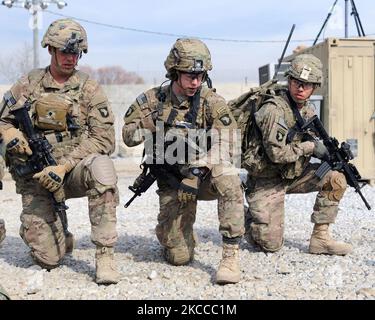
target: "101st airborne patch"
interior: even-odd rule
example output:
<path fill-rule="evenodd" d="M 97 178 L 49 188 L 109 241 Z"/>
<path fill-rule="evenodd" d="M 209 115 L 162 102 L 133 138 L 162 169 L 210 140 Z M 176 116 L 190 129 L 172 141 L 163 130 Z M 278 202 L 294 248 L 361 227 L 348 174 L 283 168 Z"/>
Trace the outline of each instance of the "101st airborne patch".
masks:
<path fill-rule="evenodd" d="M 226 114 L 222 116 L 218 119 L 222 122 L 224 126 L 229 126 L 232 122 L 232 120 L 229 115 L 230 114 Z"/>
<path fill-rule="evenodd" d="M 100 113 L 103 118 L 107 118 L 109 116 L 109 112 L 107 106 L 102 106 L 104 107 L 101 107 L 98 109 Z"/>

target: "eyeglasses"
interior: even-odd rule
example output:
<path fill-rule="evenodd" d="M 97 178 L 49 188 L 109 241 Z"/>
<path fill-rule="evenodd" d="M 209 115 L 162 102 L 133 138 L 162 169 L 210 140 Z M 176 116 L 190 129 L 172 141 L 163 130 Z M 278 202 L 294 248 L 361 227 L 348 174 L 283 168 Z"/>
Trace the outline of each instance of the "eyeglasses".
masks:
<path fill-rule="evenodd" d="M 309 90 L 313 88 L 314 88 L 314 84 L 312 83 L 308 83 L 302 82 L 297 79 L 293 78 L 291 78 L 291 85 L 298 89 L 301 87 L 305 90 Z"/>
<path fill-rule="evenodd" d="M 182 76 L 183 74 L 185 78 L 186 77 L 189 81 L 193 81 L 197 79 L 198 81 L 202 81 L 204 76 L 204 73 L 191 73 L 181 72 Z"/>

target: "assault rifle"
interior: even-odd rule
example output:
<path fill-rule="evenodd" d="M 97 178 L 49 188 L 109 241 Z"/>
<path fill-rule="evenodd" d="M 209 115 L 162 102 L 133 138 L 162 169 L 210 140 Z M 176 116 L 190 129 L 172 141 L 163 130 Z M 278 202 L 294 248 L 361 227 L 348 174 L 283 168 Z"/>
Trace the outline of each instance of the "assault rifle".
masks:
<path fill-rule="evenodd" d="M 355 189 L 355 192 L 359 194 L 366 206 L 368 210 L 372 209 L 360 190 L 366 183 L 361 186 L 358 184 L 361 177 L 357 169 L 353 164 L 349 163 L 354 157 L 350 149 L 350 145 L 346 142 L 342 142 L 340 147 L 337 139 L 333 137 L 330 137 L 324 128 L 322 123 L 319 118 L 315 115 L 301 127 L 302 131 L 309 129 L 311 130 L 321 138 L 328 151 L 329 155 L 328 159 L 324 159 L 322 164 L 316 172 L 317 175 L 321 180 L 329 170 L 336 170 L 342 172 L 345 176 L 348 184 Z"/>
<path fill-rule="evenodd" d="M 162 164 L 146 164 L 144 163 L 140 165 L 143 170 L 141 174 L 137 177 L 132 186 L 129 186 L 129 188 L 134 194 L 130 200 L 124 205 L 125 208 L 129 207 L 136 197 L 147 191 L 158 178 L 162 180 L 166 180 L 169 186 L 175 189 L 179 188 L 182 178 L 174 174 L 169 170 L 174 168 L 170 165 Z"/>
<path fill-rule="evenodd" d="M 26 101 L 24 105 L 20 108 L 9 111 L 13 115 L 14 115 L 20 127 L 20 129 L 26 136 L 30 147 L 32 151 L 32 154 L 24 164 L 19 164 L 15 166 L 15 171 L 18 176 L 22 177 L 42 171 L 45 167 L 58 165 L 51 152 L 52 146 L 45 137 L 35 131 L 30 116 L 28 112 L 31 106 L 30 102 Z M 65 196 L 62 186 L 60 189 L 51 194 L 52 196 L 55 211 L 60 218 L 65 234 L 68 234 L 68 229 L 66 211 L 68 208 L 65 204 Z M 19 142 L 15 139 L 8 143 L 7 147 L 10 148 Z"/>

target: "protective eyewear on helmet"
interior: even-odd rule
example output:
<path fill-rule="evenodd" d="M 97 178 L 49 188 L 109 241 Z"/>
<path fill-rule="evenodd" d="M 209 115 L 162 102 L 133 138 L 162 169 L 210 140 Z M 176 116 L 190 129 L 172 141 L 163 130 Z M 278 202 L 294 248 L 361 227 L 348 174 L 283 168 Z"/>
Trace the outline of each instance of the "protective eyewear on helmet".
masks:
<path fill-rule="evenodd" d="M 184 72 L 180 72 L 180 74 L 184 75 L 184 77 L 191 81 L 198 80 L 198 81 L 202 81 L 204 76 L 204 75 L 203 71 L 202 73 L 192 73 Z"/>
<path fill-rule="evenodd" d="M 309 90 L 313 88 L 314 88 L 314 84 L 312 83 L 307 82 L 307 83 L 291 77 L 290 80 L 291 85 L 296 88 L 299 89 L 301 87 L 305 90 Z"/>

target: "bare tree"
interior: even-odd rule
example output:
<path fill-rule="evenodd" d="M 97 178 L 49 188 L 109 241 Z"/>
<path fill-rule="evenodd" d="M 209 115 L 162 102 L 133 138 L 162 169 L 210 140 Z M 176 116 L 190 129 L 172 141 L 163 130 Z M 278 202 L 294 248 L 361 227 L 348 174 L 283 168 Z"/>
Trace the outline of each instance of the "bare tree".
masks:
<path fill-rule="evenodd" d="M 83 72 L 88 74 L 92 79 L 97 79 L 97 73 L 95 69 L 88 65 L 79 65 L 79 70 Z"/>
<path fill-rule="evenodd" d="M 31 44 L 25 42 L 22 47 L 13 54 L 6 56 L 2 56 L 0 59 L 0 77 L 9 82 L 9 83 L 13 83 L 23 75 L 29 72 L 33 67 L 33 50 Z"/>
<path fill-rule="evenodd" d="M 103 67 L 95 69 L 88 65 L 80 66 L 80 70 L 89 74 L 92 78 L 97 80 L 100 84 L 105 85 L 110 85 L 133 84 L 143 84 L 144 82 L 143 78 L 139 76 L 133 72 L 129 72 L 125 70 L 120 66 L 113 66 Z"/>

